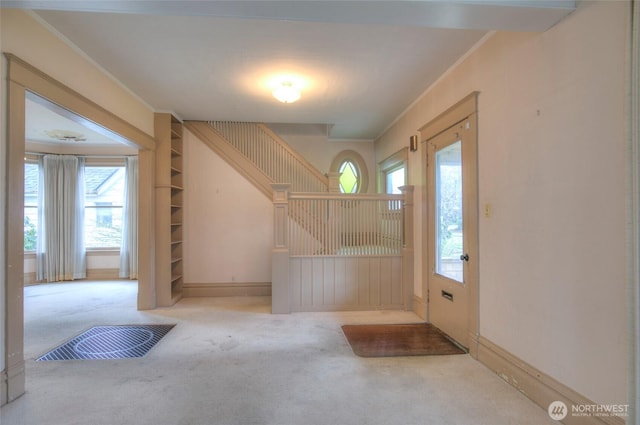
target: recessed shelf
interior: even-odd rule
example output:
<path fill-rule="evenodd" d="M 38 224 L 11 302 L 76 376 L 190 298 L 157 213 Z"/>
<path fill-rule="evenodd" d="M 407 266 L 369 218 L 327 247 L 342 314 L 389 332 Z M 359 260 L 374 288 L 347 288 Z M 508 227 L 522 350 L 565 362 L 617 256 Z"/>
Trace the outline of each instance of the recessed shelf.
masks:
<path fill-rule="evenodd" d="M 183 169 L 183 127 L 181 122 L 175 117 L 167 113 L 156 113 L 155 118 L 155 130 L 158 137 L 158 146 L 156 160 L 156 187 L 160 189 L 160 194 L 157 198 L 158 218 L 161 230 L 157 237 L 159 243 L 165 245 L 156 247 L 162 256 L 156 263 L 156 278 L 158 282 L 158 292 L 159 306 L 171 306 L 182 297 L 183 275 L 183 228 L 183 194 L 184 190 Z"/>

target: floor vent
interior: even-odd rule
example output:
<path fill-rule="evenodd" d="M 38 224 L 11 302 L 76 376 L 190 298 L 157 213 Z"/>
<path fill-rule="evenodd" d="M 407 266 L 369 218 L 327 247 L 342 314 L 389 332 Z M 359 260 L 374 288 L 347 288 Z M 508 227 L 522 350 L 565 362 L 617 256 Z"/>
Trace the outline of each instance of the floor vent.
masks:
<path fill-rule="evenodd" d="M 35 361 L 74 360 L 118 359 L 142 357 L 163 337 L 176 325 L 136 325 L 102 326 L 93 327 L 60 346 L 41 356 Z"/>

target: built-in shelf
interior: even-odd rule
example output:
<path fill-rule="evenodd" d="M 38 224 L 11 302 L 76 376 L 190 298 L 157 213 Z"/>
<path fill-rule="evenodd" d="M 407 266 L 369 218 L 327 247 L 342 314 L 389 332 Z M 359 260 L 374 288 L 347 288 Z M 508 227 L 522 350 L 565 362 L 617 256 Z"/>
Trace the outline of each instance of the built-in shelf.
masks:
<path fill-rule="evenodd" d="M 158 112 L 155 116 L 155 132 L 157 141 L 156 152 L 156 206 L 157 210 L 156 237 L 156 278 L 158 282 L 157 292 L 159 306 L 168 306 L 173 304 L 182 297 L 183 275 L 183 249 L 182 245 L 183 235 L 182 225 L 183 221 L 183 194 L 184 189 L 183 176 L 183 130 L 182 123 L 170 114 Z"/>

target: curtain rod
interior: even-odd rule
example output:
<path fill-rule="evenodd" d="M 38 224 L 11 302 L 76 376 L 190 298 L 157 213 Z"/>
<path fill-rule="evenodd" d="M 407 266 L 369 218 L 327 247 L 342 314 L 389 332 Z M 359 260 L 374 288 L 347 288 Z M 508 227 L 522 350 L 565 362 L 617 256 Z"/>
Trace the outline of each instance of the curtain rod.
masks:
<path fill-rule="evenodd" d="M 86 158 L 109 159 L 121 159 L 131 157 L 136 157 L 139 155 L 102 155 L 98 154 L 94 155 L 84 155 L 62 154 L 49 153 L 31 152 L 25 152 L 25 155 L 41 156 L 50 155 L 66 155 L 79 157 Z"/>

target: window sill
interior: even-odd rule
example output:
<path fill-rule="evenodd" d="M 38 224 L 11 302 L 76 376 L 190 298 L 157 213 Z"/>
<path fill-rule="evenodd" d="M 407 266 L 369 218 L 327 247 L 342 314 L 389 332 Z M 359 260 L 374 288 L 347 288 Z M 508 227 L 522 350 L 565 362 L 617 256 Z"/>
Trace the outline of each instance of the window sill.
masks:
<path fill-rule="evenodd" d="M 120 254 L 120 249 L 118 248 L 90 248 L 86 250 L 87 257 L 88 256 L 119 256 Z"/>
<path fill-rule="evenodd" d="M 120 256 L 120 248 L 91 248 L 86 250 L 87 256 Z M 27 259 L 36 258 L 36 251 L 24 251 L 24 257 Z"/>

